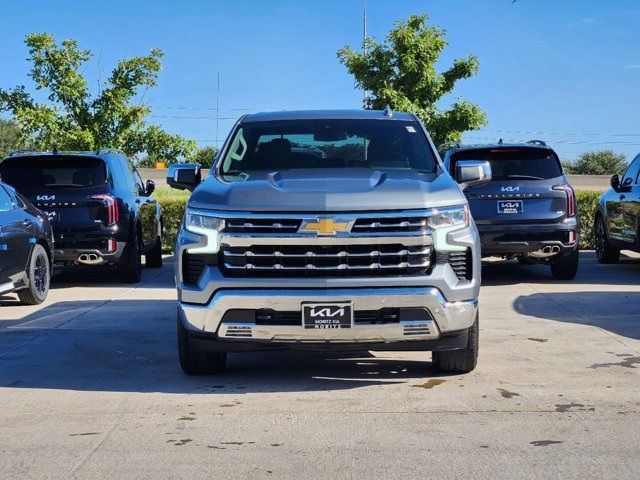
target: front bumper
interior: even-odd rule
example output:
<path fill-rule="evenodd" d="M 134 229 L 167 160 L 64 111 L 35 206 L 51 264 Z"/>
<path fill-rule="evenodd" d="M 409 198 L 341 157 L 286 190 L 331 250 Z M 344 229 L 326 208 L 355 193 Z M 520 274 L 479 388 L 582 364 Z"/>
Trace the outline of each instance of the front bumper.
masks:
<path fill-rule="evenodd" d="M 477 313 L 477 300 L 447 302 L 437 288 L 401 288 L 290 290 L 224 290 L 217 292 L 207 305 L 178 303 L 178 315 L 183 325 L 191 332 L 214 334 L 219 341 L 270 343 L 362 344 L 412 342 L 437 340 L 444 334 L 466 330 L 473 324 Z M 423 320 L 410 320 L 379 324 L 354 324 L 352 328 L 334 329 L 306 329 L 301 325 L 266 325 L 249 322 L 227 322 L 223 320 L 226 312 L 233 309 L 269 309 L 277 311 L 287 311 L 300 310 L 302 302 L 338 302 L 352 301 L 354 311 L 393 308 L 413 307 L 427 309 L 430 318 Z"/>

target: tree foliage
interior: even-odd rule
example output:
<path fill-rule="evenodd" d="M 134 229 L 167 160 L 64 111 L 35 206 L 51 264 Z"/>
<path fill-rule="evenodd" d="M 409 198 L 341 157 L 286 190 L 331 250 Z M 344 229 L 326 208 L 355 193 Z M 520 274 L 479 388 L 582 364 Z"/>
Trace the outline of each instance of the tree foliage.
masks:
<path fill-rule="evenodd" d="M 448 110 L 440 108 L 439 104 L 442 98 L 450 94 L 459 80 L 469 78 L 478 72 L 479 62 L 476 56 L 470 54 L 464 59 L 456 59 L 448 69 L 442 72 L 436 71 L 436 65 L 442 52 L 448 45 L 445 39 L 445 31 L 427 24 L 428 17 L 424 15 L 413 15 L 404 21 L 398 21 L 381 44 L 370 38 L 364 39 L 365 53 L 358 52 L 348 46 L 343 47 L 337 54 L 340 61 L 355 78 L 356 86 L 369 92 L 363 108 L 370 109 L 383 109 L 387 105 L 394 109 L 416 113 L 425 124 L 436 144 L 459 141 L 463 132 L 476 129 L 487 123 L 485 113 L 476 105 L 468 100 L 456 99 Z"/>
<path fill-rule="evenodd" d="M 218 149 L 214 146 L 204 146 L 206 147 L 199 148 L 197 152 L 193 155 L 190 161 L 200 164 L 202 168 L 211 168 L 214 159 L 218 152 Z"/>
<path fill-rule="evenodd" d="M 17 125 L 13 121 L 2 119 L 0 119 L 0 160 L 13 150 L 17 150 L 21 147 L 20 136 L 20 131 Z"/>
<path fill-rule="evenodd" d="M 577 160 L 569 165 L 569 173 L 573 174 L 588 175 L 608 175 L 619 174 L 626 168 L 627 164 L 626 158 L 624 154 L 617 154 L 611 150 L 599 150 L 601 151 L 586 152 L 580 155 Z M 565 163 L 565 170 L 568 165 Z"/>
<path fill-rule="evenodd" d="M 9 111 L 20 126 L 21 142 L 31 144 L 35 149 L 90 150 L 109 147 L 121 149 L 130 156 L 144 151 L 152 156 L 169 160 L 182 156 L 190 156 L 196 149 L 195 143 L 180 136 L 168 134 L 159 127 L 144 122 L 151 110 L 140 100 L 148 88 L 156 86 L 163 53 L 155 48 L 148 55 L 121 60 L 115 67 L 105 82 L 100 84 L 100 90 L 96 96 L 92 95 L 81 69 L 91 57 L 91 52 L 80 48 L 75 40 L 64 40 L 58 44 L 53 36 L 44 33 L 26 35 L 26 42 L 32 67 L 29 75 L 38 91 L 48 92 L 46 103 L 38 103 L 23 85 L 10 89 L 0 89 L 0 111 Z"/>

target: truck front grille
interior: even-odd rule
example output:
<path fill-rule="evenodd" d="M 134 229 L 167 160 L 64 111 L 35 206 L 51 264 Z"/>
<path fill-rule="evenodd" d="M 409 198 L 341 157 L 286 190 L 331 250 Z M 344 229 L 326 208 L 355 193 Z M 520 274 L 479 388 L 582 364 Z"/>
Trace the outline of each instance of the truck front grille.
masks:
<path fill-rule="evenodd" d="M 428 245 L 377 244 L 373 237 L 370 244 L 349 244 L 345 239 L 345 244 L 333 245 L 308 244 L 304 245 L 256 245 L 245 247 L 222 245 L 222 265 L 227 276 L 298 277 L 388 276 L 401 275 L 425 275 L 430 271 L 432 260 L 432 248 Z"/>
<path fill-rule="evenodd" d="M 427 223 L 425 216 L 393 216 L 389 217 L 362 217 L 356 218 L 351 229 L 352 233 L 386 233 L 390 232 L 399 233 L 421 233 L 426 231 Z M 233 233 L 274 234 L 297 233 L 302 225 L 302 218 L 234 218 L 226 220 L 225 232 Z M 342 214 L 336 217 L 343 218 Z"/>
<path fill-rule="evenodd" d="M 279 234 L 286 233 L 296 233 L 300 227 L 301 223 L 301 219 L 278 218 L 280 219 L 266 218 L 234 218 L 226 221 L 225 231 L 229 233 L 253 233 L 266 234 L 275 233 Z"/>
<path fill-rule="evenodd" d="M 422 232 L 426 230 L 427 226 L 427 221 L 425 217 L 382 217 L 380 218 L 361 218 L 357 219 L 353 226 L 351 231 L 355 233 L 368 233 L 391 232 Z"/>

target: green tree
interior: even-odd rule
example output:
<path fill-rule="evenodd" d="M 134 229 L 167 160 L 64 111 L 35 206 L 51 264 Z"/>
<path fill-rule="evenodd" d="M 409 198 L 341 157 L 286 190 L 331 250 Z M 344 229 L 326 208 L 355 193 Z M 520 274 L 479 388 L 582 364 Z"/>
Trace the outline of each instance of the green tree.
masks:
<path fill-rule="evenodd" d="M 100 84 L 100 91 L 94 96 L 90 93 L 87 82 L 82 72 L 85 64 L 91 57 L 91 51 L 81 49 L 75 40 L 67 39 L 58 44 L 50 34 L 28 34 L 25 39 L 32 68 L 29 74 L 35 85 L 36 90 L 48 91 L 48 103 L 37 103 L 23 84 L 8 90 L 0 89 L 0 111 L 9 111 L 20 126 L 20 142 L 31 144 L 35 149 L 90 150 L 109 147 L 121 149 L 130 156 L 144 151 L 153 156 L 169 161 L 189 156 L 197 149 L 195 143 L 180 136 L 168 134 L 156 125 L 149 125 L 144 121 L 151 111 L 142 101 L 145 91 L 156 86 L 163 53 L 155 48 L 146 56 L 130 58 L 119 61 L 106 81 Z"/>
<path fill-rule="evenodd" d="M 200 164 L 204 168 L 211 168 L 214 159 L 218 152 L 218 149 L 214 146 L 206 146 L 199 149 L 190 159 L 190 161 Z"/>
<path fill-rule="evenodd" d="M 8 153 L 21 147 L 20 134 L 20 128 L 12 121 L 4 119 L 0 119 L 0 159 L 6 156 Z"/>
<path fill-rule="evenodd" d="M 608 175 L 619 174 L 626 168 L 627 164 L 626 158 L 624 154 L 617 154 L 611 150 L 599 150 L 601 151 L 586 152 L 580 155 L 576 161 L 572 163 L 570 173 L 574 174 L 589 175 Z"/>
<path fill-rule="evenodd" d="M 363 108 L 370 109 L 383 109 L 387 105 L 396 110 L 407 111 L 417 114 L 425 124 L 436 145 L 446 142 L 459 142 L 463 132 L 476 129 L 486 124 L 486 114 L 475 104 L 463 99 L 456 99 L 449 109 L 443 110 L 439 105 L 441 99 L 452 92 L 457 81 L 475 75 L 479 68 L 479 60 L 471 53 L 464 59 L 455 59 L 451 67 L 441 73 L 436 70 L 436 65 L 442 52 L 448 44 L 445 39 L 445 30 L 427 25 L 427 15 L 412 15 L 405 21 L 398 21 L 381 45 L 371 38 L 366 38 L 364 44 L 366 53 L 357 52 L 347 45 L 337 52 L 339 60 L 355 78 L 356 86 L 369 92 Z"/>

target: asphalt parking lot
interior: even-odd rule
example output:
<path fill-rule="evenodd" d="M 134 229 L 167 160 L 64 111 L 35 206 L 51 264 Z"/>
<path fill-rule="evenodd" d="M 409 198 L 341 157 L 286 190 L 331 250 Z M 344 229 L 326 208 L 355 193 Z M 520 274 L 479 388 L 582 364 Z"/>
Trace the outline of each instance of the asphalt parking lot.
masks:
<path fill-rule="evenodd" d="M 170 258 L 162 270 L 145 270 L 142 284 L 130 289 L 95 271 L 63 272 L 56 276 L 47 302 L 39 307 L 18 307 L 10 294 L 0 299 L 0 478 L 446 478 L 639 478 L 640 458 L 640 257 L 624 257 L 619 265 L 597 266 L 593 253 L 585 253 L 575 282 L 552 282 L 547 267 L 491 262 L 485 265 L 481 298 L 481 351 L 478 369 L 469 375 L 437 376 L 430 370 L 430 353 L 365 353 L 353 355 L 278 352 L 231 355 L 228 370 L 221 376 L 187 378 L 179 369 L 175 343 L 175 299 Z"/>

